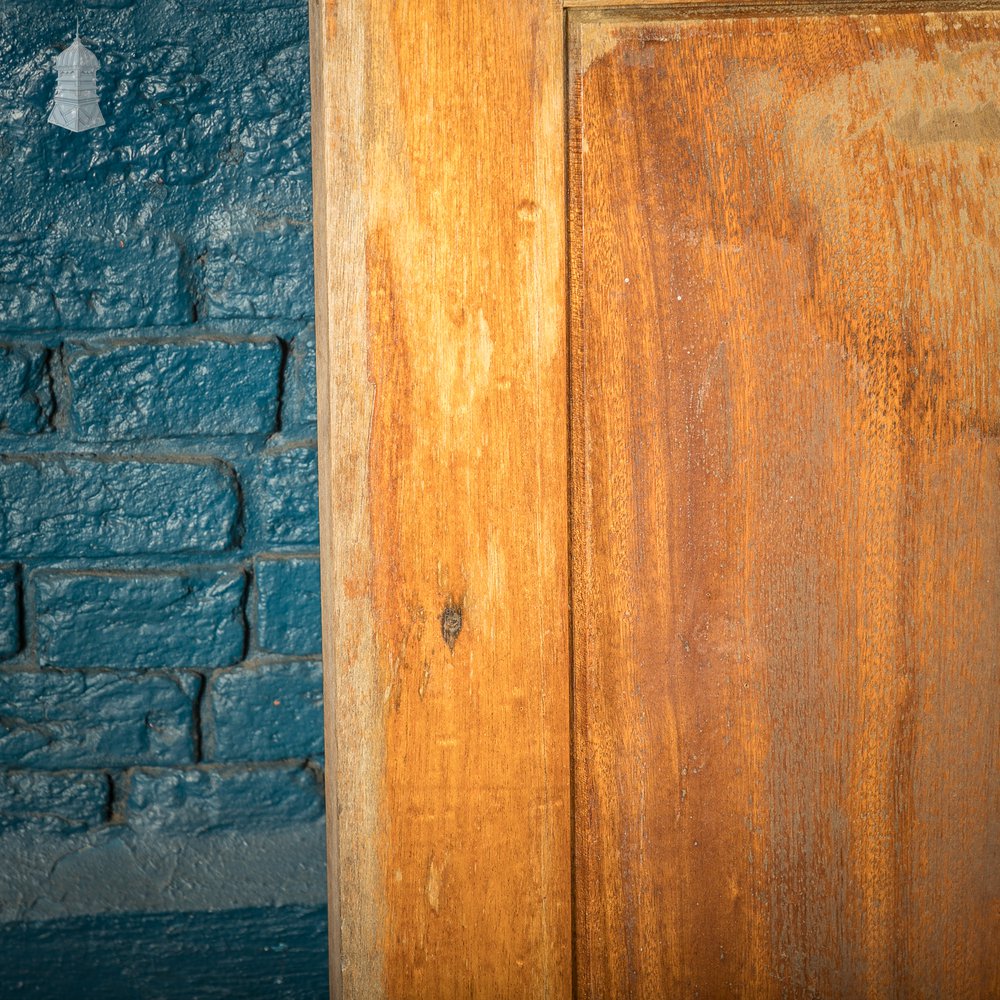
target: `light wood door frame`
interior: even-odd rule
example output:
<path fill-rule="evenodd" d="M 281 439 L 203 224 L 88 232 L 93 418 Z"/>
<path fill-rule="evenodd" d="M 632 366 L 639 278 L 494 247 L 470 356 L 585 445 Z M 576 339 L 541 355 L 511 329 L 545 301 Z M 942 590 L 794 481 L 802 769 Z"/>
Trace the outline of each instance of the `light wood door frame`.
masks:
<path fill-rule="evenodd" d="M 332 993 L 353 998 L 414 996 L 567 997 L 571 985 L 564 93 L 564 25 L 561 2 L 545 0 L 404 3 L 399 0 L 311 0 L 320 472 L 326 699 Z"/>
<path fill-rule="evenodd" d="M 782 13 L 984 9 L 983 2 L 721 2 L 578 0 L 311 0 L 318 395 L 332 992 L 335 997 L 568 997 L 573 993 L 571 855 L 571 668 L 569 595 L 567 103 L 567 17 L 600 17 L 602 7 L 666 17 Z"/>

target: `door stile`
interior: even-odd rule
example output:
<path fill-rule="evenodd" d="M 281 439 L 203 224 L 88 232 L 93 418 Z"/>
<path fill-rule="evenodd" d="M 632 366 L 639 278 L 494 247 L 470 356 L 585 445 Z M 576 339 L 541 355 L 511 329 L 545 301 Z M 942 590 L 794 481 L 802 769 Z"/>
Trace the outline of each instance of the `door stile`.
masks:
<path fill-rule="evenodd" d="M 320 473 L 331 927 L 331 984 L 338 998 L 571 995 L 565 199 L 563 11 L 555 0 L 404 5 L 392 0 L 311 0 Z"/>

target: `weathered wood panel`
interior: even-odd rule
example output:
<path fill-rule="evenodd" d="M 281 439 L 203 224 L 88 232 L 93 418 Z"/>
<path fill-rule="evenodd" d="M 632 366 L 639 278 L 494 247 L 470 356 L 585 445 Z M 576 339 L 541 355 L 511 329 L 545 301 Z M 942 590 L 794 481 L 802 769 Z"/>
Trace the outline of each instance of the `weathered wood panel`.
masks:
<path fill-rule="evenodd" d="M 348 997 L 566 997 L 570 991 L 569 732 L 563 24 L 560 5 L 549 0 L 405 4 L 390 0 L 312 0 L 324 627 L 327 691 L 330 813 L 334 990 Z"/>
<path fill-rule="evenodd" d="M 571 18 L 572 364 L 575 865 L 579 995 L 586 997 L 998 997 L 997 686 L 1000 655 L 1000 109 L 1000 17 L 992 13 L 641 22 Z"/>

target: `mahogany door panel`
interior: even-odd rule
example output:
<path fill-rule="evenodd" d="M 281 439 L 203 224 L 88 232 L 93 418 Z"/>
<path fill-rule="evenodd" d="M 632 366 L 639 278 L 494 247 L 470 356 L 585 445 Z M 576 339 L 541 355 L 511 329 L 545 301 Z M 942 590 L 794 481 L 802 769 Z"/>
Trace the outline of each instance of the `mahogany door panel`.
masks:
<path fill-rule="evenodd" d="M 687 20 L 581 12 L 570 16 L 571 426 L 575 938 L 580 997 L 983 997 L 999 995 L 997 974 L 997 685 L 1000 656 L 1000 17 L 989 13 L 751 17 Z"/>

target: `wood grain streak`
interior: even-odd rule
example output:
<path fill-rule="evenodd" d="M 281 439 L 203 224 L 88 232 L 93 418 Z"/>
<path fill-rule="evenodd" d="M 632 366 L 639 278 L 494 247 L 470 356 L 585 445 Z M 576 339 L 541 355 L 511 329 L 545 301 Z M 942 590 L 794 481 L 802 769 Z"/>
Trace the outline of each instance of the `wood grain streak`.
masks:
<path fill-rule="evenodd" d="M 1000 635 L 1000 15 L 969 13 L 645 21 L 571 18 L 572 439 L 576 933 L 580 997 L 712 997 L 978 998 L 998 996 L 997 691 Z"/>
<path fill-rule="evenodd" d="M 330 812 L 334 912 L 342 939 L 335 977 L 345 997 L 565 997 L 570 993 L 569 721 L 563 21 L 555 0 L 402 4 L 392 0 L 313 0 L 318 316 L 324 612 L 330 790 L 340 808 Z"/>

